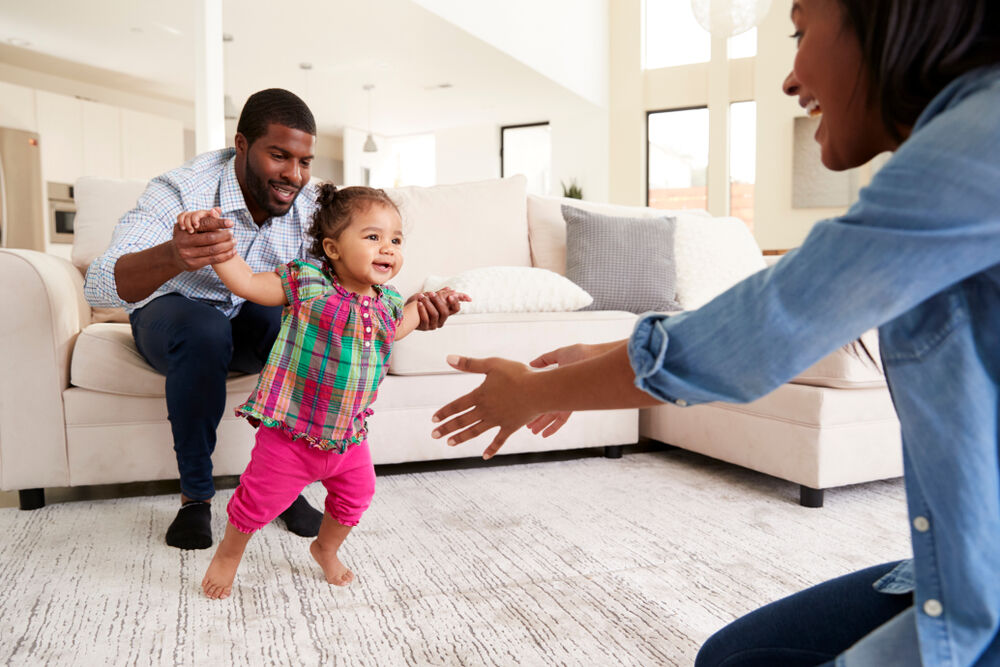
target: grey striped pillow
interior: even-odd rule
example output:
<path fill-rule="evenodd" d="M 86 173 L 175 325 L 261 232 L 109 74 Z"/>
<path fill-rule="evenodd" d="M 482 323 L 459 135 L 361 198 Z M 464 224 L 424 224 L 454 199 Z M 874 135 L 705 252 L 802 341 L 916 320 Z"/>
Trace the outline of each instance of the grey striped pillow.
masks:
<path fill-rule="evenodd" d="M 593 303 L 582 310 L 622 310 L 635 313 L 682 310 L 676 300 L 676 267 L 674 257 L 674 231 L 676 221 L 675 217 L 649 218 L 629 218 L 606 216 L 563 205 L 561 209 L 567 231 L 566 276 L 593 297 Z"/>

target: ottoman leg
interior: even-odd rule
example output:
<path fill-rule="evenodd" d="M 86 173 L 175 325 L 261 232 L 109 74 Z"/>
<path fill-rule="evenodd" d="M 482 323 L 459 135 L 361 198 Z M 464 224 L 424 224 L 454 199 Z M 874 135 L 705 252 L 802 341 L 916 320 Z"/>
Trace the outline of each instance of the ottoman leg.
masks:
<path fill-rule="evenodd" d="M 824 491 L 821 489 L 815 489 L 804 485 L 800 485 L 800 505 L 804 507 L 816 508 L 820 508 L 823 506 L 824 498 Z"/>
<path fill-rule="evenodd" d="M 45 506 L 44 489 L 40 488 L 28 489 L 19 490 L 19 506 L 21 510 L 32 510 L 41 508 Z"/>
<path fill-rule="evenodd" d="M 606 458 L 615 459 L 622 458 L 623 454 L 623 446 L 619 445 L 615 446 L 604 446 L 604 455 Z"/>

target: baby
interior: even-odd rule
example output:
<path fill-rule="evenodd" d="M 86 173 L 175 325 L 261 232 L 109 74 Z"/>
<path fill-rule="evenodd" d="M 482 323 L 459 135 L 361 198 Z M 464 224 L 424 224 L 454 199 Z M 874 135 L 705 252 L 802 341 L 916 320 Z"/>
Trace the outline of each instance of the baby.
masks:
<path fill-rule="evenodd" d="M 319 185 L 317 207 L 311 229 L 312 255 L 323 259 L 296 260 L 271 272 L 254 273 L 240 256 L 212 266 L 233 294 L 261 305 L 285 305 L 279 333 L 253 394 L 236 411 L 258 428 L 249 463 L 227 508 L 227 528 L 201 584 L 208 598 L 228 598 L 244 551 L 251 535 L 285 510 L 308 484 L 320 479 L 327 490 L 325 510 L 318 536 L 309 547 L 330 585 L 348 585 L 355 576 L 337 556 L 341 545 L 369 505 L 374 493 L 375 475 L 367 441 L 366 421 L 387 368 L 392 343 L 412 332 L 420 322 L 417 300 L 405 305 L 398 291 L 386 284 L 402 267 L 402 221 L 397 207 L 383 190 L 361 187 L 338 189 L 331 183 Z M 177 224 L 194 234 L 202 217 L 221 215 L 219 209 L 182 215 Z M 438 291 L 454 312 L 469 296 L 444 288 Z"/>

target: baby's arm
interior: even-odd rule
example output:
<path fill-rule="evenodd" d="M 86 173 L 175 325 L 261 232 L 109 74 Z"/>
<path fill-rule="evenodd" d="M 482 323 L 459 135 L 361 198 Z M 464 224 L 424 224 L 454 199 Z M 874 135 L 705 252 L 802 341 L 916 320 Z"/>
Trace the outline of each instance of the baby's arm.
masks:
<path fill-rule="evenodd" d="M 281 279 L 276 272 L 266 272 L 254 273 L 242 258 L 237 255 L 232 258 L 220 263 L 213 264 L 213 267 L 225 285 L 235 295 L 261 305 L 269 306 L 278 305 L 288 305 Z M 178 216 L 178 226 L 189 233 L 197 233 L 201 219 L 205 217 L 219 217 L 222 211 L 217 207 L 206 211 L 185 212 Z"/>
<path fill-rule="evenodd" d="M 226 286 L 235 295 L 257 304 L 266 306 L 287 305 L 287 301 L 282 281 L 277 272 L 273 271 L 254 273 L 241 256 L 237 255 L 224 262 L 214 264 L 213 267 Z"/>
<path fill-rule="evenodd" d="M 418 297 L 404 306 L 402 318 L 396 329 L 395 341 L 404 337 L 414 330 L 420 323 L 420 317 L 419 310 L 422 297 Z M 460 302 L 465 301 L 471 301 L 471 297 L 464 293 L 456 292 L 451 287 L 444 287 L 436 292 L 446 299 L 452 313 L 457 313 L 460 308 Z"/>

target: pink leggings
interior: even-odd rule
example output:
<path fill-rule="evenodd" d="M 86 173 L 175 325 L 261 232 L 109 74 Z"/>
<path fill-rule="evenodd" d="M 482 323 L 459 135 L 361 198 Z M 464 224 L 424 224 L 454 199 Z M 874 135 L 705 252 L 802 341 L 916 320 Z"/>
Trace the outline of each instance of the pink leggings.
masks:
<path fill-rule="evenodd" d="M 325 510 L 342 525 L 355 526 L 370 504 L 375 488 L 375 475 L 367 441 L 351 446 L 342 455 L 336 451 L 325 451 L 294 440 L 281 429 L 262 426 L 257 429 L 256 442 L 251 454 L 251 460 L 241 477 L 239 485 L 227 506 L 230 523 L 243 533 L 252 533 L 270 522 L 291 505 L 307 484 L 320 480 L 328 491 L 325 503 Z"/>

